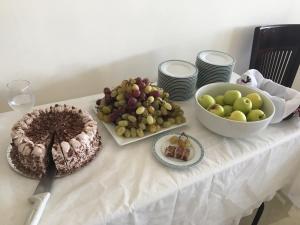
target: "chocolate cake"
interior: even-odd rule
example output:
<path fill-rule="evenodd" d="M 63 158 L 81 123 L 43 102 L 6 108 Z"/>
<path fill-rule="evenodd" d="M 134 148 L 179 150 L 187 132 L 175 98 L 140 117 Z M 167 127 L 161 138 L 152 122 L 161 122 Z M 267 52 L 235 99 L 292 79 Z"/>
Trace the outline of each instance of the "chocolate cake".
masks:
<path fill-rule="evenodd" d="M 58 175 L 67 175 L 82 167 L 92 160 L 100 149 L 101 143 L 97 128 L 97 122 L 93 120 L 89 113 L 72 106 L 62 105 L 57 105 L 44 109 L 39 109 L 27 114 L 13 126 L 11 134 L 12 142 L 11 158 L 14 165 L 21 171 L 27 175 L 40 178 L 46 171 L 48 160 L 47 147 L 54 132 L 55 132 L 55 138 L 52 150 L 53 159 L 56 166 Z"/>

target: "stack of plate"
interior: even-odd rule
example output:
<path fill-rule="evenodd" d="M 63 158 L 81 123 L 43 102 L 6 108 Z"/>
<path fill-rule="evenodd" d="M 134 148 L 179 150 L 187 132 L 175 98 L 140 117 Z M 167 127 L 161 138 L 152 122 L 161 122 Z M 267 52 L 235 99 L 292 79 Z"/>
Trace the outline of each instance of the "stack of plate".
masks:
<path fill-rule="evenodd" d="M 183 101 L 191 98 L 194 94 L 196 87 L 198 73 L 198 69 L 192 64 L 188 62 L 180 60 L 170 60 L 164 62 L 159 65 L 158 72 L 158 86 L 162 88 L 170 94 L 170 99 L 176 101 Z"/>
<path fill-rule="evenodd" d="M 228 54 L 223 52 L 210 50 L 200 52 L 197 56 L 196 63 L 199 72 L 198 73 L 197 88 L 199 88 L 207 84 L 217 82 L 229 82 L 234 66 L 235 62 L 234 58 Z"/>

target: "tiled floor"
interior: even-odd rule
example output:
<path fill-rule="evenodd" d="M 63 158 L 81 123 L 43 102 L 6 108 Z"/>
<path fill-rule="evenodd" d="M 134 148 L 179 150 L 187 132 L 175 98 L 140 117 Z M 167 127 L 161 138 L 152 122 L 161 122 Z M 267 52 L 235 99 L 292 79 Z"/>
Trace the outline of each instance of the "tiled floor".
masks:
<path fill-rule="evenodd" d="M 282 195 L 281 194 L 277 194 L 271 201 L 265 203 L 265 209 L 263 214 L 259 223 L 259 225 L 300 225 L 300 209 L 297 208 L 293 206 L 289 200 Z M 256 212 L 256 211 L 251 215 L 246 217 L 241 220 L 239 225 L 251 225 L 253 219 Z"/>

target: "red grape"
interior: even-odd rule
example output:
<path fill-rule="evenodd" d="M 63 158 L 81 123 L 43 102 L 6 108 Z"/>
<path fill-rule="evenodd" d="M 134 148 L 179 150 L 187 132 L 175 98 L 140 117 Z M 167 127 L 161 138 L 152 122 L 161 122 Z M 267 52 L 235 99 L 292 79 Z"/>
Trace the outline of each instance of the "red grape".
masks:
<path fill-rule="evenodd" d="M 143 78 L 143 82 L 144 82 L 146 86 L 150 84 L 150 83 L 149 79 L 145 78 L 144 80 Z"/>
<path fill-rule="evenodd" d="M 135 80 L 138 85 L 142 80 L 140 77 L 137 77 Z"/>
<path fill-rule="evenodd" d="M 106 95 L 105 98 L 105 104 L 108 105 L 112 102 L 112 98 L 110 96 Z"/>
<path fill-rule="evenodd" d="M 146 96 L 147 97 L 145 93 L 143 92 L 142 91 L 139 97 L 139 100 L 142 101 L 146 100 Z"/>
<path fill-rule="evenodd" d="M 141 81 L 140 83 L 137 83 L 139 87 L 140 90 L 143 90 L 146 86 L 146 84 L 145 83 Z"/>
<path fill-rule="evenodd" d="M 105 89 L 104 87 L 104 93 L 110 95 L 111 93 L 111 92 L 110 88 L 106 87 Z"/>
<path fill-rule="evenodd" d="M 132 96 L 137 98 L 138 97 L 139 97 L 141 93 L 140 90 L 133 90 L 132 92 Z"/>
<path fill-rule="evenodd" d="M 137 99 L 133 97 L 130 97 L 128 100 L 127 104 L 129 108 L 135 108 L 137 103 Z"/>
<path fill-rule="evenodd" d="M 152 93 L 151 91 L 149 95 L 155 97 L 160 97 L 160 95 L 159 91 L 152 91 Z"/>

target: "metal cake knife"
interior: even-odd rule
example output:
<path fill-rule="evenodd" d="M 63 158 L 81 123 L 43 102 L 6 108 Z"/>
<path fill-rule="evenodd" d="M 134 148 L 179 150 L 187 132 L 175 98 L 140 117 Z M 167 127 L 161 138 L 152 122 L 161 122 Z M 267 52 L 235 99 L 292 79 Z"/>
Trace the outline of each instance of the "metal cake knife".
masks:
<path fill-rule="evenodd" d="M 51 193 L 50 193 L 53 181 L 56 174 L 56 169 L 52 154 L 52 147 L 54 143 L 54 139 L 55 133 L 51 136 L 51 140 L 47 148 L 48 159 L 49 161 L 48 165 L 46 169 L 46 173 L 41 179 L 35 191 L 31 197 L 29 199 L 30 203 L 32 203 L 33 207 L 31 212 L 25 223 L 25 225 L 37 225 L 39 222 L 48 201 L 50 197 Z"/>

